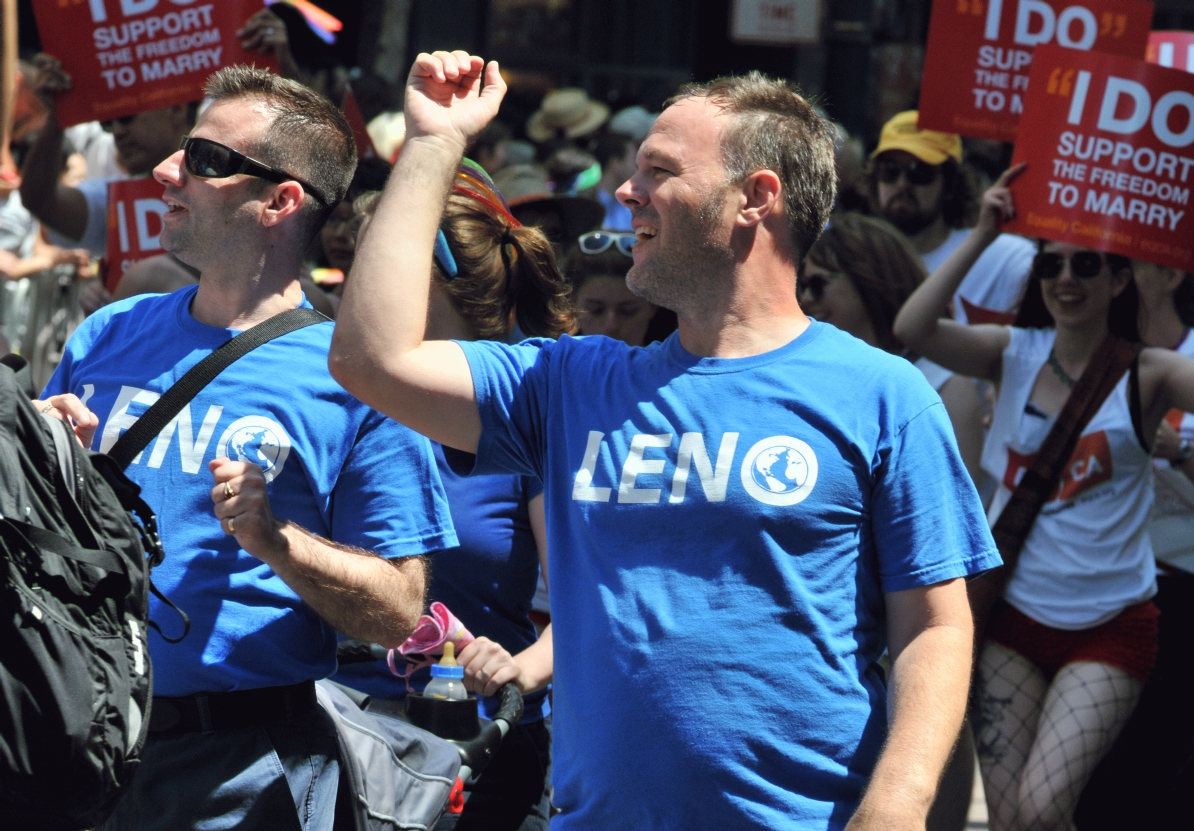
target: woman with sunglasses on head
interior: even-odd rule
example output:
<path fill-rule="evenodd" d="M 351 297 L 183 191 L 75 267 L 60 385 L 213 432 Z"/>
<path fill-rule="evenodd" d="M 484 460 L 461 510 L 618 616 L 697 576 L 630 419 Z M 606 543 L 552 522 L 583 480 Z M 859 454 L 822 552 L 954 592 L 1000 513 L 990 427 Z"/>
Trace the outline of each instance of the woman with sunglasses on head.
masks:
<path fill-rule="evenodd" d="M 510 681 L 524 694 L 525 714 L 521 724 L 506 736 L 493 760 L 470 793 L 457 823 L 437 828 L 546 830 L 549 817 L 550 728 L 547 689 L 553 674 L 551 627 L 538 636 L 528 615 L 541 568 L 546 573 L 546 540 L 542 487 L 532 478 L 514 475 L 466 477 L 453 465 L 469 463 L 457 452 L 433 445 L 461 546 L 433 555 L 428 600 L 443 602 L 477 638 L 456 656 L 465 673 L 465 687 L 482 697 L 482 713 L 491 718 L 498 710 L 494 692 Z M 506 341 L 516 320 L 524 335 L 554 338 L 573 327 L 573 319 L 567 283 L 558 271 L 550 243 L 539 230 L 523 226 L 514 218 L 484 170 L 466 159 L 459 169 L 442 217 L 436 248 L 427 327 L 439 339 Z M 379 663 L 344 667 L 334 679 L 380 698 L 404 697 L 407 686 Z M 381 193 L 358 199 L 365 221 L 358 238 L 369 233 L 369 219 Z M 414 675 L 417 688 L 427 682 L 426 669 Z"/>
<path fill-rule="evenodd" d="M 1194 361 L 1167 349 L 1144 348 L 1138 359 L 1139 424 L 1132 418 L 1131 374 L 1126 372 L 1084 429 L 1059 483 L 1036 518 L 989 622 L 978 662 L 975 731 L 993 829 L 1069 828 L 1081 791 L 1133 711 L 1157 651 L 1156 569 L 1147 529 L 1153 498 L 1152 462 L 1148 442 L 1168 408 L 1194 409 Z M 999 393 L 983 456 L 983 468 L 1001 483 L 988 515 L 995 522 L 1093 356 L 1109 333 L 1138 343 L 1136 290 L 1129 259 L 1058 242 L 1040 241 L 1025 297 L 1014 325 L 963 325 L 940 317 L 962 277 L 1015 211 L 1009 184 L 1024 165 L 1008 170 L 984 196 L 976 231 L 910 298 L 896 319 L 895 334 L 911 348 L 950 369 L 996 383 Z"/>
<path fill-rule="evenodd" d="M 603 230 L 582 234 L 565 257 L 564 271 L 571 284 L 581 335 L 603 335 L 633 346 L 644 346 L 655 340 L 662 340 L 675 328 L 674 313 L 662 309 L 632 293 L 626 285 L 625 277 L 633 262 L 631 250 L 637 238 L 633 233 Z"/>

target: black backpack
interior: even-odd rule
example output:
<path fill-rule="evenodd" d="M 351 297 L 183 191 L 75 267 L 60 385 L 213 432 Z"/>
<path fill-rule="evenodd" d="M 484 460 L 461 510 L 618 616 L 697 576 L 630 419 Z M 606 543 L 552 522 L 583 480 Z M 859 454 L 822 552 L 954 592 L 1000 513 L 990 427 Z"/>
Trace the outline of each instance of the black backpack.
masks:
<path fill-rule="evenodd" d="M 0 829 L 16 828 L 43 831 L 70 831 L 97 826 L 112 812 L 138 766 L 148 729 L 152 696 L 152 670 L 147 647 L 148 603 L 148 592 L 178 611 L 152 584 L 149 572 L 164 560 L 154 514 L 122 470 L 201 389 L 233 361 L 275 337 L 327 319 L 310 309 L 301 307 L 278 315 L 229 340 L 186 373 L 103 455 L 82 448 L 65 422 L 41 414 L 31 403 L 32 385 L 24 359 L 11 355 L 0 360 L 0 555 L 0 794 Z M 183 635 L 165 640 L 176 643 L 190 628 L 183 612 Z"/>
<path fill-rule="evenodd" d="M 0 625 L 0 827 L 72 830 L 97 825 L 109 814 L 138 763 L 146 735 L 151 694 L 151 668 L 145 641 L 148 612 L 149 570 L 163 559 L 154 515 L 139 497 L 139 490 L 108 457 L 82 449 L 66 424 L 37 412 L 10 366 L 0 368 Z"/>

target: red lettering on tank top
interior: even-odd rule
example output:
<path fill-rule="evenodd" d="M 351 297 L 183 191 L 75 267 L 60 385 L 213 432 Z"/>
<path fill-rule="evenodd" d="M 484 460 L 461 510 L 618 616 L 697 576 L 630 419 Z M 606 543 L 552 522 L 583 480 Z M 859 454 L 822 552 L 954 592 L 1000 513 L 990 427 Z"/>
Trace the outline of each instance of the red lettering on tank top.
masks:
<path fill-rule="evenodd" d="M 969 324 L 987 324 L 1010 325 L 1014 323 L 1016 316 L 1015 312 L 1003 312 L 982 307 L 969 301 L 964 297 L 960 297 L 962 306 Z"/>
<path fill-rule="evenodd" d="M 1067 501 L 1111 479 L 1114 474 L 1110 444 L 1104 430 L 1082 436 L 1078 441 L 1073 454 L 1065 466 L 1057 486 L 1049 501 Z M 1009 448 L 1009 457 L 1002 483 L 1011 490 L 1015 489 L 1027 469 L 1034 462 L 1035 454 L 1021 454 Z"/>

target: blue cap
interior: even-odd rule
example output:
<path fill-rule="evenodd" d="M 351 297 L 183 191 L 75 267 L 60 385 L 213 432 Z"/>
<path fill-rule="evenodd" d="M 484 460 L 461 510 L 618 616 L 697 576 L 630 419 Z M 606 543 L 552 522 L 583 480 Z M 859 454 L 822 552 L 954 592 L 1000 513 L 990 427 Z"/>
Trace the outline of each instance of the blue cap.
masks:
<path fill-rule="evenodd" d="M 454 666 L 447 666 L 434 663 L 431 667 L 431 676 L 434 678 L 448 678 L 463 679 L 464 676 L 463 667 L 458 665 Z"/>

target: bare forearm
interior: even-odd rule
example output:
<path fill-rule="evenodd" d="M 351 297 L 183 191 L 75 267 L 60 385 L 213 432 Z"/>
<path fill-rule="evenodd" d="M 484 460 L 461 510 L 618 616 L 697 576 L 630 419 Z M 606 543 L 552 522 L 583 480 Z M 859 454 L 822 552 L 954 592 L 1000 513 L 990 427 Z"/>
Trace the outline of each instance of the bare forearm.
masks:
<path fill-rule="evenodd" d="M 378 206 L 355 255 L 352 273 L 344 292 L 331 352 L 333 372 L 351 391 L 353 383 L 368 383 L 386 369 L 388 363 L 417 348 L 424 341 L 434 240 L 451 182 L 463 151 L 444 141 L 412 139 L 403 149 Z"/>
<path fill-rule="evenodd" d="M 964 713 L 971 667 L 972 632 L 969 627 L 957 625 L 939 625 L 925 628 L 894 660 L 890 689 L 891 722 L 887 744 L 876 765 L 862 803 L 848 827 L 850 831 L 865 829 L 922 829 L 941 775 L 960 730 Z"/>
<path fill-rule="evenodd" d="M 59 184 L 58 179 L 63 133 L 52 108 L 46 124 L 27 155 L 22 171 L 20 191 L 22 203 L 32 214 L 50 228 L 71 239 L 80 239 L 86 228 L 86 203 L 81 193 Z"/>
<path fill-rule="evenodd" d="M 315 536 L 290 522 L 279 527 L 280 541 L 269 552 L 253 553 L 268 564 L 309 606 L 335 629 L 345 635 L 396 648 L 409 636 L 423 610 L 426 575 L 425 561 L 419 557 L 391 561 L 365 551 L 335 544 Z"/>
<path fill-rule="evenodd" d="M 524 695 L 544 689 L 553 679 L 553 642 L 552 627 L 550 623 L 544 630 L 537 641 L 514 657 L 514 661 L 519 665 L 525 679 L 525 688 L 521 690 Z"/>
<path fill-rule="evenodd" d="M 984 250 L 994 238 L 975 229 L 951 255 L 918 287 L 901 308 L 893 325 L 893 330 L 897 338 L 907 346 L 914 349 L 937 333 L 938 320 L 946 314 L 950 303 L 959 286 Z"/>

